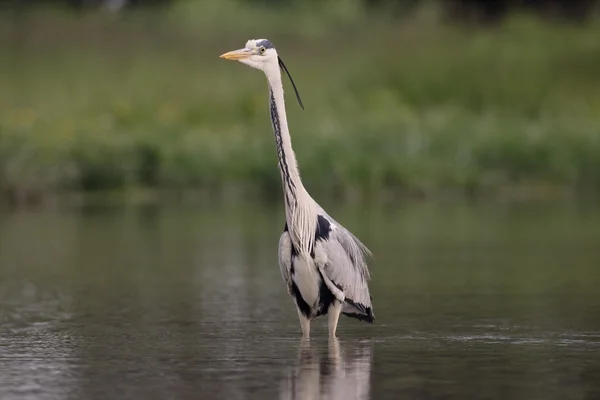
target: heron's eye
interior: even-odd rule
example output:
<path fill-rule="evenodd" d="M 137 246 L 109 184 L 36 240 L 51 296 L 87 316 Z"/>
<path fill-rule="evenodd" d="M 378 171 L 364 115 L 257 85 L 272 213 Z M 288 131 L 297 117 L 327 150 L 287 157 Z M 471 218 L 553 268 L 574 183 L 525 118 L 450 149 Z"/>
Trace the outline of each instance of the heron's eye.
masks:
<path fill-rule="evenodd" d="M 265 47 L 261 47 L 260 49 L 260 53 L 263 54 L 265 53 L 266 49 Z"/>

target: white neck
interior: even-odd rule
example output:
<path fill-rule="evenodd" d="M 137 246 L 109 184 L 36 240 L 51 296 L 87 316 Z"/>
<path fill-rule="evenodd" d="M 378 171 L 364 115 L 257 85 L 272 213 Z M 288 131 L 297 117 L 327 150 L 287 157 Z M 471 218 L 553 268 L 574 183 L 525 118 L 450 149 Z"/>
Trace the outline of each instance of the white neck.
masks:
<path fill-rule="evenodd" d="M 275 136 L 278 161 L 281 174 L 288 229 L 293 244 L 301 255 L 308 257 L 313 250 L 317 220 L 316 204 L 303 186 L 300 176 L 295 154 L 292 148 L 291 139 L 288 128 L 281 74 L 278 69 L 267 74 L 270 90 L 270 115 Z"/>
<path fill-rule="evenodd" d="M 285 199 L 286 208 L 298 206 L 294 203 L 296 203 L 292 197 L 296 197 L 300 192 L 305 192 L 301 179 L 295 154 L 293 150 L 287 120 L 283 88 L 281 79 L 281 75 L 278 70 L 278 74 L 273 74 L 268 78 L 270 90 L 270 116 L 275 136 L 277 153 Z"/>

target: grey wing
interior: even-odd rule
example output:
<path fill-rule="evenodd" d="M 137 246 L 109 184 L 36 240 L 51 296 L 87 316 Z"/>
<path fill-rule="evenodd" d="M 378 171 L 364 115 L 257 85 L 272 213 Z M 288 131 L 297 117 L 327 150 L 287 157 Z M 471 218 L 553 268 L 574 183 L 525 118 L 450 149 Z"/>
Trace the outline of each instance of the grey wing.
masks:
<path fill-rule="evenodd" d="M 283 279 L 286 284 L 288 291 L 291 294 L 292 283 L 291 272 L 292 263 L 291 240 L 289 235 L 287 231 L 281 235 L 279 243 L 278 255 L 279 263 L 281 274 Z"/>
<path fill-rule="evenodd" d="M 316 243 L 315 250 L 315 261 L 317 266 L 330 281 L 344 293 L 345 303 L 342 310 L 345 314 L 372 322 L 374 319 L 372 301 L 368 285 L 370 275 L 366 260 L 366 256 L 370 254 L 367 248 L 352 234 L 328 216 L 330 224 L 330 230 L 327 238 Z"/>

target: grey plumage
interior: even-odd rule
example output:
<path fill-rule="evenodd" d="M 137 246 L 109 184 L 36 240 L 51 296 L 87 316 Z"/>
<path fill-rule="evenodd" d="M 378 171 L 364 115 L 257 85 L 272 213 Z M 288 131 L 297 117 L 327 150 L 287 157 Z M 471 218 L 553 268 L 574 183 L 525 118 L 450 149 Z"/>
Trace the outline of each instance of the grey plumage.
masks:
<path fill-rule="evenodd" d="M 368 286 L 370 275 L 366 259 L 371 253 L 362 242 L 319 207 L 319 215 L 329 221 L 328 232 L 320 232 L 316 235 L 314 254 L 311 258 L 320 275 L 316 275 L 318 285 L 325 285 L 336 299 L 343 303 L 341 311 L 345 315 L 369 322 L 373 322 L 375 318 L 372 307 L 372 302 Z M 282 277 L 285 283 L 289 294 L 295 297 L 299 294 L 297 289 L 301 284 L 296 278 L 294 268 L 296 263 L 301 262 L 297 252 L 293 249 L 290 237 L 287 231 L 281 235 L 279 243 L 279 264 Z M 310 308 L 311 312 L 306 316 L 310 319 L 320 315 L 326 314 L 328 310 L 319 309 L 323 306 L 329 306 L 329 304 L 323 304 L 322 291 L 318 290 L 319 295 L 312 299 L 308 296 L 302 296 L 302 299 L 295 298 L 297 304 L 303 300 Z M 302 305 L 298 305 L 302 311 Z"/>
<path fill-rule="evenodd" d="M 322 251 L 327 255 L 328 261 L 322 265 L 327 277 L 340 286 L 345 296 L 345 303 L 342 309 L 342 313 L 353 314 L 358 311 L 358 315 L 351 315 L 373 323 L 374 315 L 372 308 L 372 301 L 368 285 L 370 274 L 367 263 L 367 257 L 372 255 L 365 245 L 349 231 L 334 220 L 323 211 L 325 217 L 329 219 L 331 226 L 329 240 L 321 242 Z M 316 253 L 318 254 L 319 246 L 317 246 Z"/>

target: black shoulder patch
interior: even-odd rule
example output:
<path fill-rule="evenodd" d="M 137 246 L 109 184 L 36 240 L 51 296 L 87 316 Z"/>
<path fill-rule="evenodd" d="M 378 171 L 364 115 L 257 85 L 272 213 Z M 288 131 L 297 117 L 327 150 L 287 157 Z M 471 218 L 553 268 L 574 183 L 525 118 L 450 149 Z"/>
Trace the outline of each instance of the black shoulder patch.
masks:
<path fill-rule="evenodd" d="M 315 240 L 326 240 L 329 238 L 329 234 L 331 230 L 330 223 L 324 216 L 320 215 L 318 215 L 316 232 L 315 233 Z"/>

